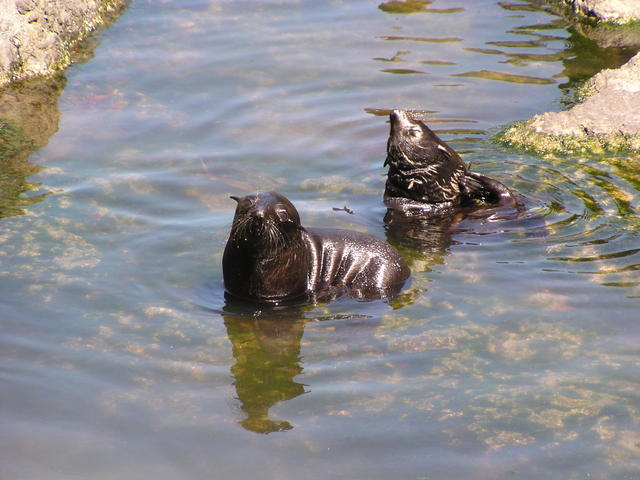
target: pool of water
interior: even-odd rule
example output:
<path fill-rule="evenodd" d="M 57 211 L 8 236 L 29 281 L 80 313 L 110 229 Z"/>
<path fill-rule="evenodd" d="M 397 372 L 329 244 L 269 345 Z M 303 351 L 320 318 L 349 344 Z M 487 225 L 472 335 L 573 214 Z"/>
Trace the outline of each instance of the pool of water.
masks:
<path fill-rule="evenodd" d="M 49 131 L 23 167 L 20 202 L 0 223 L 1 477 L 19 479 L 234 479 L 365 478 L 369 479 L 636 478 L 640 475 L 640 325 L 637 318 L 640 301 L 640 161 L 636 156 L 579 154 L 542 157 L 510 150 L 491 142 L 499 127 L 544 111 L 561 109 L 577 83 L 602 68 L 621 65 L 634 51 L 598 47 L 537 2 L 441 0 L 410 3 L 379 6 L 380 0 L 311 1 L 136 0 L 113 26 L 101 34 L 92 58 L 69 69 L 59 99 L 41 107 L 39 132 Z M 411 283 L 400 297 L 389 303 L 347 300 L 277 312 L 243 312 L 223 305 L 221 259 L 235 205 L 229 196 L 275 188 L 295 203 L 306 226 L 355 228 L 395 242 L 412 268 Z M 516 218 L 468 218 L 438 230 L 424 242 L 409 242 L 385 228 L 382 198 L 388 109 L 414 109 L 480 173 L 497 178 L 519 194 L 526 209 Z"/>

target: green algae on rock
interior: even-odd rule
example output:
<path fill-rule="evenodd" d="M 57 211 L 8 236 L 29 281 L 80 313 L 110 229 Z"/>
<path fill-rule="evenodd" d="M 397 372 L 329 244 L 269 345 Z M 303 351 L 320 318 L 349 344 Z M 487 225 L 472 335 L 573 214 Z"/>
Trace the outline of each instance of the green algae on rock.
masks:
<path fill-rule="evenodd" d="M 496 136 L 496 140 L 507 145 L 544 154 L 568 152 L 578 152 L 596 154 L 603 154 L 607 152 L 636 152 L 640 155 L 640 137 L 618 133 L 609 135 L 595 135 L 586 133 L 578 136 L 568 135 L 554 135 L 536 131 L 532 125 L 534 120 L 528 120 L 513 124 L 500 132 Z"/>
<path fill-rule="evenodd" d="M 640 152 L 640 82 L 640 54 L 636 54 L 631 60 L 618 69 L 609 69 L 599 72 L 582 87 L 579 95 L 584 100 L 566 111 L 541 113 L 526 121 L 514 124 L 501 132 L 498 136 L 498 140 L 513 146 L 534 150 L 542 153 L 576 151 L 595 153 L 626 151 Z"/>

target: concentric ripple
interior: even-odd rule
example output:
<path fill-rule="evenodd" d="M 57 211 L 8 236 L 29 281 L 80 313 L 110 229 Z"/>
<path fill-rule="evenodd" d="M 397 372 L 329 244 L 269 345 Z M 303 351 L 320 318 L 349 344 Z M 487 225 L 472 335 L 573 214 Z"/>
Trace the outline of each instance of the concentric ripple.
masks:
<path fill-rule="evenodd" d="M 517 218 L 495 219 L 491 226 L 493 232 L 518 232 L 518 238 L 511 238 L 515 242 L 543 242 L 546 261 L 545 270 L 589 276 L 591 280 L 604 286 L 629 288 L 628 296 L 636 296 L 640 291 L 640 240 L 640 219 L 637 205 L 640 197 L 640 165 L 637 159 L 616 156 L 571 158 L 565 157 L 551 157 L 541 158 L 522 156 L 507 163 L 508 172 L 498 170 L 498 166 L 489 161 L 474 161 L 475 168 L 498 176 L 521 194 L 528 210 Z M 482 227 L 474 225 L 465 234 L 486 234 Z M 469 155 L 468 159 L 487 156 L 487 152 L 477 151 Z"/>

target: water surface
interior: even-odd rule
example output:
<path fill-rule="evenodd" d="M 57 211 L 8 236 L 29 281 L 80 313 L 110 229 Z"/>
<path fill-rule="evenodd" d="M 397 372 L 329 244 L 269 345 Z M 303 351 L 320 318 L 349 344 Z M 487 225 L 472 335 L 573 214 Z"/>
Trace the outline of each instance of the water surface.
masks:
<path fill-rule="evenodd" d="M 561 109 L 577 83 L 601 69 L 622 64 L 634 51 L 599 48 L 537 2 L 421 1 L 379 8 L 379 1 L 137 1 L 101 36 L 93 58 L 68 70 L 60 98 L 37 119 L 52 127 L 28 158 L 18 158 L 11 170 L 0 228 L 2 478 L 141 478 L 413 478 L 638 478 L 640 468 L 639 238 L 640 159 L 623 155 L 563 155 L 543 157 L 508 150 L 490 141 L 500 126 L 544 111 Z M 228 197 L 258 190 L 279 190 L 297 205 L 305 226 L 350 228 L 388 238 L 399 247 L 413 270 L 411 286 L 391 303 L 343 301 L 257 316 L 223 305 L 221 258 L 235 204 Z M 525 210 L 519 218 L 470 217 L 413 245 L 384 228 L 382 203 L 387 111 L 392 108 L 414 109 L 479 172 L 497 178 L 521 195 Z"/>

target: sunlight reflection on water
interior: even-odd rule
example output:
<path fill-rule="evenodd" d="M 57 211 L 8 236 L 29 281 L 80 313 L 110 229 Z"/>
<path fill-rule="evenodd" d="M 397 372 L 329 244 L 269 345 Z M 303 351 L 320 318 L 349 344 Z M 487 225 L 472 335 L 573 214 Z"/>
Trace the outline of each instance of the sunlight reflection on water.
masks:
<path fill-rule="evenodd" d="M 13 216 L 0 223 L 1 312 L 3 468 L 9 477 L 174 478 L 323 478 L 342 475 L 352 478 L 625 478 L 640 470 L 637 327 L 640 169 L 637 159 L 621 155 L 541 157 L 510 151 L 491 143 L 491 136 L 500 126 L 558 106 L 578 81 L 602 68 L 621 64 L 633 53 L 627 49 L 602 49 L 577 37 L 573 29 L 538 3 L 413 1 L 410 15 L 378 8 L 379 2 L 229 1 L 152 2 L 140 0 L 103 34 L 94 58 L 71 69 L 57 107 L 48 114 L 60 124 L 45 146 L 18 164 L 11 182 L 38 202 L 22 202 L 14 187 L 1 190 Z M 228 197 L 257 190 L 279 189 L 299 207 L 303 225 L 354 229 L 385 237 L 397 245 L 413 269 L 411 287 L 390 303 L 347 300 L 274 314 L 225 310 L 220 262 L 234 207 Z M 410 245 L 384 229 L 382 201 L 388 109 L 414 109 L 478 171 L 498 179 L 520 194 L 527 211 L 520 218 L 503 218 L 498 214 L 435 226 L 422 246 Z"/>

